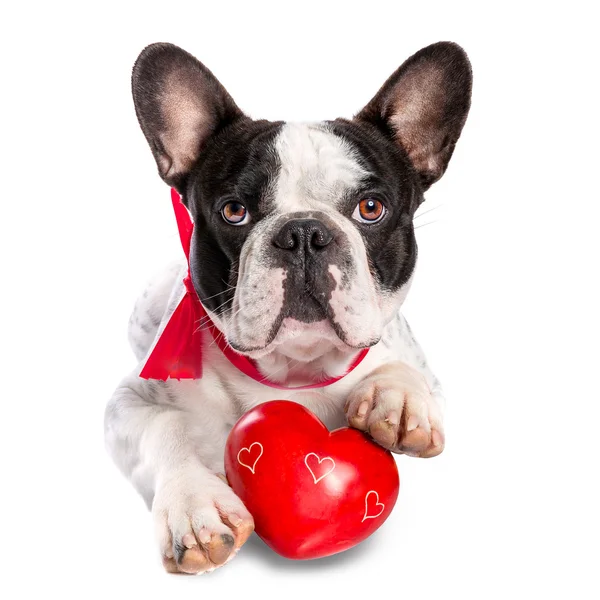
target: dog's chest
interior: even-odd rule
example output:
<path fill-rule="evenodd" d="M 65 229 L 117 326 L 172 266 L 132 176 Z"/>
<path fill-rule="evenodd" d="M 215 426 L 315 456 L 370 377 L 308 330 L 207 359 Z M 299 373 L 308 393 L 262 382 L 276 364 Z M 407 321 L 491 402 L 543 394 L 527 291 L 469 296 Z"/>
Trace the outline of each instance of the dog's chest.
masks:
<path fill-rule="evenodd" d="M 253 380 L 233 366 L 215 345 L 207 347 L 202 379 L 191 381 L 173 382 L 177 395 L 178 402 L 188 411 L 210 421 L 224 418 L 227 427 L 232 427 L 236 420 L 249 409 L 267 401 L 279 399 L 294 401 L 305 406 L 320 418 L 329 429 L 345 426 L 344 406 L 347 396 L 355 385 L 377 366 L 388 360 L 391 355 L 388 348 L 381 343 L 371 349 L 361 364 L 339 381 L 323 387 L 304 390 L 295 390 L 291 388 L 279 389 Z"/>

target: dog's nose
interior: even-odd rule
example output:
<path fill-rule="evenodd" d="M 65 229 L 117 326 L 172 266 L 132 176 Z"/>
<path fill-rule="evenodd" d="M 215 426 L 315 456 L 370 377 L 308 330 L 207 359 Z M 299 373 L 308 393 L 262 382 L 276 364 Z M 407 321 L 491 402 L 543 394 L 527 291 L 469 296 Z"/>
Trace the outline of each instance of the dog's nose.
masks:
<path fill-rule="evenodd" d="M 291 251 L 297 253 L 305 252 L 310 253 L 318 252 L 327 246 L 333 239 L 333 235 L 323 222 L 316 219 L 292 219 L 286 222 L 273 239 L 273 244 L 280 249 Z"/>

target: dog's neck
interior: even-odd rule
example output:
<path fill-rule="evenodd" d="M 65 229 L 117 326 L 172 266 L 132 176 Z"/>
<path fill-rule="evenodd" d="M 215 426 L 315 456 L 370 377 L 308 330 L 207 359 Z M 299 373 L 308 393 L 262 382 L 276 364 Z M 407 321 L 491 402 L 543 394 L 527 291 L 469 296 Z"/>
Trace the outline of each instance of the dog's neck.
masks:
<path fill-rule="evenodd" d="M 275 383 L 294 386 L 303 385 L 341 376 L 347 372 L 351 364 L 358 354 L 359 350 L 342 351 L 326 339 L 317 344 L 318 348 L 312 348 L 306 351 L 306 357 L 301 357 L 301 352 L 295 351 L 291 357 L 284 347 L 276 350 L 256 360 L 257 367 L 266 378 Z"/>
<path fill-rule="evenodd" d="M 301 361 L 276 351 L 255 361 L 259 370 L 266 378 L 275 383 L 291 385 L 291 386 L 302 385 L 320 381 L 334 377 L 339 377 L 345 373 L 358 354 L 358 351 L 351 354 L 343 354 L 336 348 L 332 348 L 330 351 L 311 361 Z"/>

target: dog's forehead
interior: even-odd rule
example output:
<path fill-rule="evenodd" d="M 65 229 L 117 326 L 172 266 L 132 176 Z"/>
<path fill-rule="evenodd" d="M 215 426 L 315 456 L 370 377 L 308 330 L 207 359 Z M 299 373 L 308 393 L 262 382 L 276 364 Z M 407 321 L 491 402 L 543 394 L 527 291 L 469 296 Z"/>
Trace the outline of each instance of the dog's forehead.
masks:
<path fill-rule="evenodd" d="M 361 165 L 358 154 L 351 144 L 341 136 L 334 133 L 326 123 L 284 123 L 274 141 L 274 149 L 279 165 L 278 173 L 272 188 L 273 209 L 278 212 L 287 212 L 305 210 L 331 210 L 336 208 L 343 200 L 348 192 L 358 187 L 368 174 L 365 168 Z"/>

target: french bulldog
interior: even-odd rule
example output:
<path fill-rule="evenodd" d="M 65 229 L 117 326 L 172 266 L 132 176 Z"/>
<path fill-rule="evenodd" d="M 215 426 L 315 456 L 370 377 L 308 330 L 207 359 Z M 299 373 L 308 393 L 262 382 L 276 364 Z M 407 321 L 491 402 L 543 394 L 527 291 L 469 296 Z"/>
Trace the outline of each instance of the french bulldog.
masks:
<path fill-rule="evenodd" d="M 409 291 L 418 255 L 413 219 L 427 189 L 444 174 L 470 108 L 472 73 L 466 53 L 454 43 L 440 42 L 422 49 L 403 63 L 355 118 L 311 123 L 273 122 L 248 118 L 212 73 L 193 56 L 174 45 L 159 42 L 144 49 L 133 66 L 132 87 L 136 113 L 163 180 L 178 191 L 194 222 L 189 268 L 192 284 L 209 318 L 235 352 L 253 360 L 264 379 L 286 387 L 278 391 L 244 374 L 229 361 L 200 324 L 203 336 L 203 375 L 199 380 L 142 380 L 139 366 L 120 382 L 105 411 L 105 436 L 108 452 L 151 508 L 162 562 L 168 572 L 199 573 L 210 571 L 232 559 L 253 531 L 253 517 L 227 484 L 224 474 L 224 447 L 228 433 L 239 417 L 257 404 L 277 398 L 302 403 L 331 429 L 350 424 L 389 450 L 418 457 L 434 457 L 444 450 L 443 393 L 400 309 Z M 129 340 L 141 366 L 181 296 L 188 264 L 179 261 L 157 276 L 138 299 L 129 324 Z M 334 384 L 296 391 L 292 387 L 340 377 Z M 348 372 L 359 352 L 370 349 L 360 364 Z"/>

